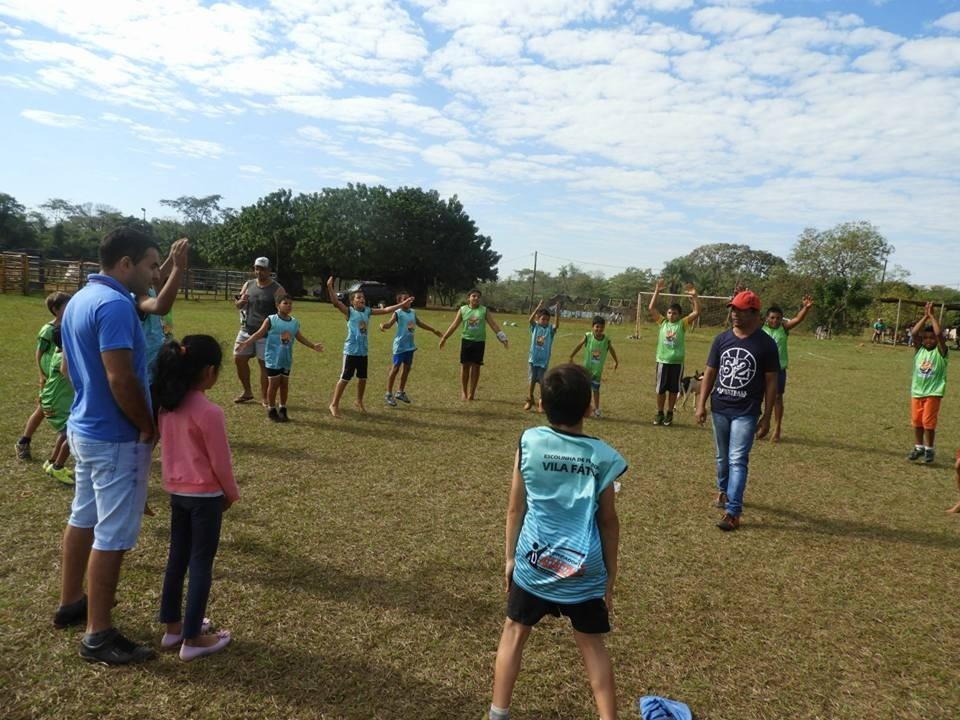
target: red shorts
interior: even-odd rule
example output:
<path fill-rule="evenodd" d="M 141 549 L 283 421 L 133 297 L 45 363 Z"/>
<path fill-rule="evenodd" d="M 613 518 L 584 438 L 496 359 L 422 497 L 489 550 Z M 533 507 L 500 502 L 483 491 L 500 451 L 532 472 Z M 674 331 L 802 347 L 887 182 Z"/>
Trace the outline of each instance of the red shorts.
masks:
<path fill-rule="evenodd" d="M 926 430 L 935 430 L 937 425 L 937 419 L 942 398 L 938 396 L 929 396 L 918 398 L 911 398 L 911 404 L 912 426 L 916 428 L 922 428 Z"/>

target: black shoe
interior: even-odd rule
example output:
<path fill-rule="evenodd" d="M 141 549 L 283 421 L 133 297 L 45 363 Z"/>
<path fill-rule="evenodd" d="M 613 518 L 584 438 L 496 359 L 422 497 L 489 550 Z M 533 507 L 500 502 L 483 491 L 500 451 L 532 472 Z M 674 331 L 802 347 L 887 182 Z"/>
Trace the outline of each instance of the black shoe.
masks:
<path fill-rule="evenodd" d="M 915 447 L 911 453 L 907 457 L 907 459 L 912 461 L 924 457 L 925 451 L 923 447 Z"/>
<path fill-rule="evenodd" d="M 925 449 L 924 454 L 924 462 L 928 464 L 933 463 L 935 459 L 935 452 L 933 448 L 928 448 L 930 449 Z"/>
<path fill-rule="evenodd" d="M 82 625 L 86 623 L 87 617 L 87 596 L 83 595 L 81 599 L 68 605 L 63 605 L 58 608 L 53 617 L 53 624 L 56 629 L 63 629 L 75 625 Z"/>
<path fill-rule="evenodd" d="M 98 645 L 88 645 L 86 638 L 81 640 L 79 653 L 81 658 L 89 662 L 97 662 L 109 665 L 122 665 L 140 662 L 150 659 L 154 656 L 154 652 L 150 647 L 139 645 L 128 639 L 115 629 L 111 628 Z"/>
<path fill-rule="evenodd" d="M 18 460 L 27 461 L 32 459 L 30 442 L 29 440 L 25 443 L 18 441 L 15 445 L 15 447 Z"/>
<path fill-rule="evenodd" d="M 673 411 L 668 411 L 665 415 L 662 422 L 663 426 L 671 426 L 673 421 Z"/>
<path fill-rule="evenodd" d="M 663 411 L 657 413 L 653 422 L 654 425 L 657 426 L 663 425 L 665 417 Z"/>
<path fill-rule="evenodd" d="M 287 413 L 287 409 L 285 406 L 281 406 L 278 410 L 279 418 L 281 422 L 288 422 L 289 418 Z"/>
<path fill-rule="evenodd" d="M 280 416 L 276 407 L 270 407 L 267 414 L 269 419 L 274 422 L 281 422 Z"/>

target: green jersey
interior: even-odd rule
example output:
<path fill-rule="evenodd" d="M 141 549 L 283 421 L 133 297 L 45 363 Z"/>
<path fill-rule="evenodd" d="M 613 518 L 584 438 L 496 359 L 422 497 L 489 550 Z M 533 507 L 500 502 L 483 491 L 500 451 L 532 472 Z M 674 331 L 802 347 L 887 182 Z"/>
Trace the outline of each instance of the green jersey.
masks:
<path fill-rule="evenodd" d="M 664 364 L 683 364 L 685 355 L 685 332 L 688 326 L 687 319 L 671 322 L 665 317 L 661 317 L 656 356 L 656 362 Z"/>
<path fill-rule="evenodd" d="M 46 417 L 56 432 L 64 432 L 74 397 L 74 391 L 69 381 L 61 372 L 62 352 L 54 347 L 54 351 L 50 359 L 49 370 L 46 381 L 39 395 L 40 403 Z"/>
<path fill-rule="evenodd" d="M 778 352 L 781 370 L 787 369 L 788 357 L 788 331 L 784 328 L 782 324 L 777 328 L 773 328 L 764 323 L 761 329 L 775 341 Z"/>
<path fill-rule="evenodd" d="M 605 335 L 599 340 L 595 338 L 593 332 L 587 332 L 585 335 L 584 352 L 584 365 L 591 374 L 592 378 L 595 382 L 599 382 L 609 349 L 610 343 L 609 337 Z"/>
<path fill-rule="evenodd" d="M 921 347 L 915 354 L 912 381 L 911 396 L 917 398 L 935 396 L 942 397 L 945 391 L 947 362 L 948 358 L 940 353 L 939 346 L 932 349 Z"/>
<path fill-rule="evenodd" d="M 481 305 L 473 309 L 468 305 L 463 305 L 460 309 L 462 335 L 462 339 L 472 341 L 481 342 L 485 341 L 486 335 L 486 307 Z"/>

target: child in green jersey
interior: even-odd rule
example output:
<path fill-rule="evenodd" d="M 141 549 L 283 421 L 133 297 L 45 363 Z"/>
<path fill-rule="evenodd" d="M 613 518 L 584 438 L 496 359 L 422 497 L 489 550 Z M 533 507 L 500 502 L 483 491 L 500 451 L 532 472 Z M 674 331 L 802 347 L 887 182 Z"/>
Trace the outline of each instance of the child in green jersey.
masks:
<path fill-rule="evenodd" d="M 657 413 L 654 420 L 654 425 L 671 426 L 673 421 L 673 413 L 680 390 L 685 354 L 685 334 L 700 315 L 699 299 L 693 283 L 687 283 L 685 289 L 691 299 L 692 311 L 685 317 L 681 317 L 682 309 L 678 302 L 670 303 L 665 317 L 661 315 L 656 306 L 657 297 L 664 287 L 663 278 L 658 278 L 648 308 L 652 320 L 659 324 L 659 331 L 656 355 L 657 367 L 656 382 L 657 404 Z M 663 412 L 669 395 L 669 402 L 666 413 Z"/>
<path fill-rule="evenodd" d="M 907 459 L 916 460 L 922 457 L 926 463 L 934 462 L 934 441 L 940 404 L 945 390 L 948 349 L 942 336 L 939 324 L 933 313 L 933 302 L 928 302 L 925 306 L 924 314 L 912 329 L 915 348 L 911 393 L 911 411 L 915 440 L 915 446 Z"/>
<path fill-rule="evenodd" d="M 768 310 L 762 330 L 774 339 L 777 346 L 780 363 L 780 369 L 778 377 L 778 393 L 774 408 L 775 429 L 770 442 L 779 442 L 781 435 L 781 431 L 784 408 L 783 403 L 783 396 L 785 392 L 788 357 L 788 332 L 803 321 L 813 304 L 813 298 L 809 295 L 803 295 L 801 308 L 795 317 L 791 319 L 784 319 L 782 309 L 777 305 L 771 305 Z"/>
<path fill-rule="evenodd" d="M 583 347 L 584 351 L 584 360 L 583 364 L 590 373 L 592 379 L 591 383 L 593 396 L 594 417 L 599 418 L 603 416 L 600 405 L 600 388 L 603 369 L 608 352 L 615 362 L 614 369 L 618 369 L 619 361 L 609 337 L 605 335 L 605 319 L 599 315 L 595 315 L 592 320 L 592 331 L 587 333 L 570 354 L 570 362 L 573 362 L 575 356 Z"/>
<path fill-rule="evenodd" d="M 481 305 L 481 292 L 477 289 L 471 289 L 467 297 L 467 303 L 459 308 L 452 322 L 439 341 L 439 349 L 443 348 L 447 339 L 460 327 L 461 331 L 461 342 L 460 361 L 461 399 L 471 401 L 475 399 L 481 368 L 483 364 L 487 325 L 493 330 L 504 348 L 508 348 L 508 339 L 485 306 Z"/>
<path fill-rule="evenodd" d="M 44 415 L 53 429 L 57 432 L 58 436 L 50 457 L 43 465 L 44 472 L 59 482 L 70 486 L 74 485 L 73 473 L 64 466 L 70 454 L 69 446 L 67 442 L 66 427 L 74 397 L 74 391 L 67 376 L 66 362 L 62 351 L 61 328 L 57 326 L 52 337 L 55 349 L 49 360 L 47 379 L 40 393 L 40 404 Z"/>

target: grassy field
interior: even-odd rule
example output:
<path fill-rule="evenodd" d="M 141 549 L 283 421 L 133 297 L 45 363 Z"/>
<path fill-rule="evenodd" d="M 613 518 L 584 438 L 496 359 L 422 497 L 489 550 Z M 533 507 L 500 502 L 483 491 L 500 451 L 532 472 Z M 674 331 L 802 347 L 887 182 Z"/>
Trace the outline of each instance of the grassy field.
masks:
<path fill-rule="evenodd" d="M 91 667 L 77 658 L 79 631 L 56 632 L 49 623 L 58 595 L 59 542 L 72 493 L 43 475 L 40 466 L 54 436 L 46 425 L 35 435 L 33 463 L 17 463 L 12 447 L 34 402 L 33 336 L 47 315 L 41 298 L 0 296 L 6 338 L 0 349 L 7 461 L 0 468 L 0 628 L 0 715 L 11 718 L 478 718 L 489 703 L 493 659 L 504 612 L 501 575 L 504 513 L 513 454 L 519 433 L 543 418 L 523 411 L 528 337 L 524 317 L 509 317 L 510 350 L 490 345 L 476 403 L 459 401 L 457 342 L 438 352 L 435 339 L 423 333 L 408 391 L 414 404 L 390 409 L 382 401 L 391 336 L 373 332 L 366 417 L 353 411 L 354 384 L 346 390 L 343 420 L 332 419 L 326 409 L 339 370 L 344 321 L 329 305 L 300 302 L 293 307 L 307 337 L 327 343 L 325 354 L 296 348 L 288 425 L 269 424 L 260 405 L 230 403 L 240 387 L 229 364 L 210 396 L 225 407 L 242 501 L 226 515 L 208 614 L 236 640 L 220 655 L 187 665 L 168 655 L 136 668 Z M 912 443 L 908 414 L 909 351 L 846 339 L 820 342 L 794 333 L 783 443 L 761 443 L 754 449 L 742 529 L 726 535 L 715 528 L 713 447 L 710 430 L 695 426 L 690 406 L 672 428 L 652 427 L 655 334 L 648 324 L 637 342 L 624 325 L 610 331 L 622 364 L 616 373 L 609 362 L 603 389 L 605 418 L 586 427 L 618 448 L 631 464 L 620 493 L 621 557 L 611 646 L 623 716 L 634 718 L 636 697 L 654 693 L 684 700 L 702 720 L 919 718 L 952 720 L 960 716 L 960 519 L 943 511 L 956 500 L 951 457 L 960 437 L 960 379 L 954 362 L 941 417 L 940 455 L 933 467 L 911 465 L 904 459 Z M 567 625 L 549 618 L 532 635 L 512 709 L 517 720 L 594 717 L 592 699 Z M 156 467 L 149 498 L 158 516 L 145 519 L 139 545 L 126 557 L 114 620 L 129 636 L 158 645 L 162 628 L 155 622 L 167 544 L 166 500 Z M 208 331 L 230 345 L 238 316 L 227 303 L 179 302 L 175 310 L 177 334 Z M 553 359 L 564 359 L 588 325 L 562 324 Z M 713 331 L 688 338 L 688 368 L 702 366 Z M 424 311 L 427 322 L 444 329 L 452 314 Z"/>

